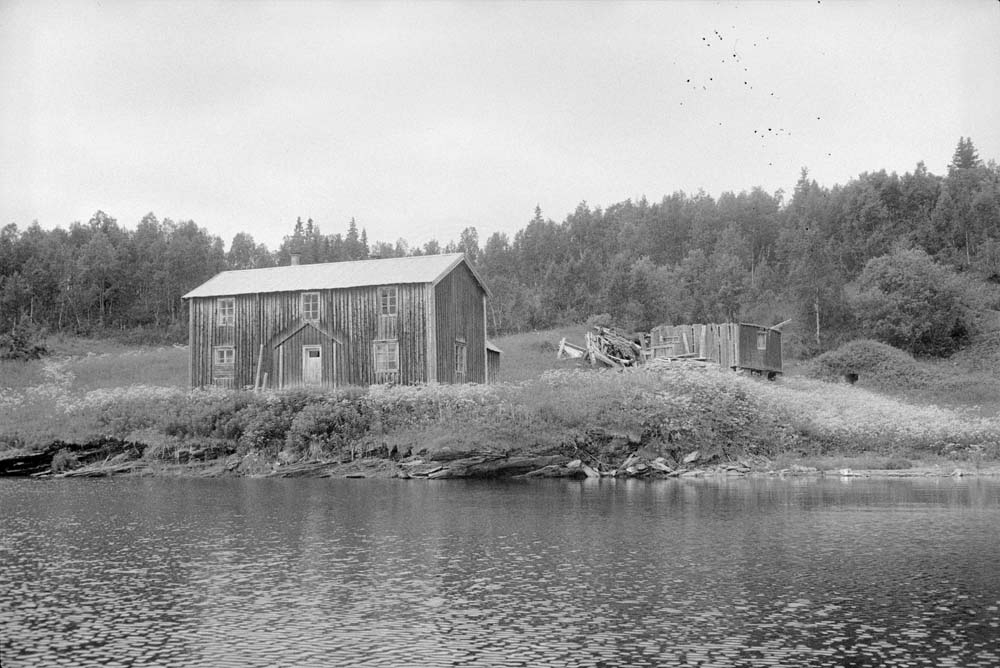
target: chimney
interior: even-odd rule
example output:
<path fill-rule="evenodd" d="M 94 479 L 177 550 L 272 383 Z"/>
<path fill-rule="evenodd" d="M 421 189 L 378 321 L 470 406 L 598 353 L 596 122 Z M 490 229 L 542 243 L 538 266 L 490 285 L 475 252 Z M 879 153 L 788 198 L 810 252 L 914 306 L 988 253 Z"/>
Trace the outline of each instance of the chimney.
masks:
<path fill-rule="evenodd" d="M 301 257 L 299 253 L 290 253 L 290 266 L 296 266 L 300 264 L 300 257 Z"/>

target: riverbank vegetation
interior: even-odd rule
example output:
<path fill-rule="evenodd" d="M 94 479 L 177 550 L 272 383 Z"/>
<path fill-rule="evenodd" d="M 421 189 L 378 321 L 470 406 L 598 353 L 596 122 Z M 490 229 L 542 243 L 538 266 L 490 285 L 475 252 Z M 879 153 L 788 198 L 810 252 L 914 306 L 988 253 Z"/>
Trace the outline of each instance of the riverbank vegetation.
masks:
<path fill-rule="evenodd" d="M 1000 460 L 1000 421 L 994 404 L 950 405 L 926 401 L 957 387 L 959 372 L 943 377 L 934 366 L 880 343 L 859 341 L 821 357 L 772 382 L 694 363 L 666 363 L 624 372 L 597 370 L 555 360 L 554 341 L 565 329 L 500 339 L 517 380 L 493 385 L 382 386 L 326 391 L 253 392 L 185 389 L 186 350 L 170 347 L 135 349 L 106 344 L 101 354 L 59 356 L 32 362 L 3 362 L 4 386 L 0 391 L 0 448 L 8 455 L 43 449 L 53 444 L 122 444 L 118 449 L 96 449 L 107 459 L 127 449 L 131 457 L 148 463 L 228 460 L 236 469 L 246 460 L 255 464 L 239 472 L 259 472 L 311 462 L 342 462 L 367 458 L 452 460 L 468 457 L 562 457 L 562 462 L 578 459 L 597 470 L 613 470 L 635 452 L 676 470 L 693 451 L 701 464 L 738 462 L 764 469 L 779 461 L 853 459 L 892 468 L 919 461 L 986 462 Z M 960 375 L 982 398 L 997 389 L 995 375 Z M 57 465 L 68 470 L 83 464 L 68 446 Z M 853 386 L 842 379 L 851 371 L 859 377 Z M 923 392 L 923 399 L 906 396 L 914 387 Z M 79 350 L 80 342 L 72 341 L 64 351 Z"/>
<path fill-rule="evenodd" d="M 831 188 L 817 184 L 804 168 L 791 193 L 676 194 L 594 208 L 583 202 L 560 223 L 543 217 L 541 210 L 511 238 L 497 231 L 481 247 L 476 229 L 466 228 L 449 244 L 369 243 L 366 230 L 351 219 L 345 234 L 323 234 L 314 220 L 298 221 L 274 253 L 241 232 L 228 245 L 191 221 L 176 222 L 149 214 L 131 231 L 103 211 L 66 229 L 8 225 L 0 230 L 0 451 L 27 452 L 61 443 L 122 442 L 151 459 L 251 455 L 275 462 L 412 452 L 551 452 L 603 461 L 642 449 L 668 463 L 697 451 L 705 460 L 781 456 L 869 455 L 903 461 L 909 457 L 998 458 L 1000 394 L 1000 167 L 979 157 L 970 139 L 961 138 L 944 175 L 931 174 L 922 162 L 903 176 L 876 170 Z M 488 325 L 504 353 L 500 384 L 487 387 L 349 388 L 329 393 L 291 392 L 263 393 L 187 391 L 185 292 L 219 271 L 286 264 L 294 247 L 304 263 L 464 251 L 489 284 Z M 707 368 L 678 365 L 619 374 L 555 363 L 559 338 L 581 339 L 581 322 L 615 324 L 629 331 L 682 322 L 747 321 L 766 325 L 791 319 L 782 336 L 788 374 L 772 384 Z"/>

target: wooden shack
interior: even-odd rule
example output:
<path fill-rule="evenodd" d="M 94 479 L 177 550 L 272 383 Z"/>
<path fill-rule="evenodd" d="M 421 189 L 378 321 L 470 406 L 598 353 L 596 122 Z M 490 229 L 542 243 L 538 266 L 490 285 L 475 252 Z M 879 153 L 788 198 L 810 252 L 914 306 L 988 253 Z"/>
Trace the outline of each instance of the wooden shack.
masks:
<path fill-rule="evenodd" d="M 492 341 L 487 340 L 486 344 L 487 358 L 487 374 L 488 382 L 497 382 L 499 379 L 502 350 L 495 345 Z"/>
<path fill-rule="evenodd" d="M 724 323 L 722 324 L 667 325 L 656 327 L 651 331 L 643 352 L 645 359 L 665 358 L 710 361 L 735 370 L 744 370 L 764 374 L 771 378 L 782 372 L 781 330 L 776 327 L 768 327 L 747 323 Z"/>
<path fill-rule="evenodd" d="M 190 386 L 259 387 L 336 386 L 432 382 L 488 382 L 499 367 L 499 352 L 495 347 L 489 364 L 486 334 L 486 300 L 490 292 L 462 253 L 302 265 L 269 268 L 222 272 L 184 296 L 189 302 Z"/>

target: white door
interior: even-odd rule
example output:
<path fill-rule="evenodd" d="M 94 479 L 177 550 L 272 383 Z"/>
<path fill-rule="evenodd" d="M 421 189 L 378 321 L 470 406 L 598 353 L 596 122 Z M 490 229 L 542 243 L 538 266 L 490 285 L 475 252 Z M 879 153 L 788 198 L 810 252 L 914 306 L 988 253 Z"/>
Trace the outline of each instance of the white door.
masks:
<path fill-rule="evenodd" d="M 314 345 L 303 346 L 302 359 L 302 376 L 303 384 L 308 385 L 322 385 L 322 346 Z"/>

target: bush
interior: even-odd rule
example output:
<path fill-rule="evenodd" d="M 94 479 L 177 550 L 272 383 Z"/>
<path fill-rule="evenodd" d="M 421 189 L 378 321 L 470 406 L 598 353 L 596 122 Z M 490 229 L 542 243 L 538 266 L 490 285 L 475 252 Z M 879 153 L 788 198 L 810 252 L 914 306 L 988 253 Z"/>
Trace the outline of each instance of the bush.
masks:
<path fill-rule="evenodd" d="M 307 405 L 293 418 L 285 439 L 286 449 L 294 453 L 313 457 L 331 455 L 343 456 L 346 450 L 360 443 L 369 431 L 374 421 L 374 413 L 366 402 L 333 396 Z"/>
<path fill-rule="evenodd" d="M 23 319 L 12 327 L 11 331 L 0 335 L 0 360 L 30 360 L 39 359 L 48 352 L 44 342 L 44 329 L 27 319 Z"/>
<path fill-rule="evenodd" d="M 932 376 L 922 368 L 910 354 L 886 344 L 871 340 L 863 339 L 849 342 L 834 350 L 825 353 L 815 358 L 804 366 L 805 376 L 823 380 L 841 380 L 850 375 L 864 384 L 884 389 L 919 388 L 927 386 L 932 380 Z"/>
<path fill-rule="evenodd" d="M 866 335 L 915 354 L 946 356 L 956 350 L 971 334 L 975 324 L 970 306 L 976 297 L 952 269 L 936 263 L 921 250 L 897 250 L 891 254 L 870 260 L 857 280 L 857 292 L 850 300 L 852 309 L 863 331 Z"/>

